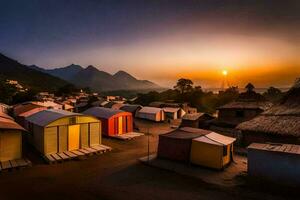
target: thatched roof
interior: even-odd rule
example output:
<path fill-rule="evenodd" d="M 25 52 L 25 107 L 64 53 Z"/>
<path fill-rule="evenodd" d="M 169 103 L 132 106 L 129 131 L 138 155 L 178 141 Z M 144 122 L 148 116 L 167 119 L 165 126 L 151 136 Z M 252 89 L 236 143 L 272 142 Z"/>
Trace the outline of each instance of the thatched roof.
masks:
<path fill-rule="evenodd" d="M 182 120 L 188 120 L 192 121 L 197 120 L 206 113 L 196 113 L 188 114 L 189 113 L 185 114 L 182 118 Z"/>
<path fill-rule="evenodd" d="M 262 133 L 282 135 L 286 135 L 300 137 L 300 88 L 296 83 L 295 86 L 290 89 L 287 94 L 279 104 L 274 106 L 270 109 L 264 112 L 257 117 L 249 121 L 240 124 L 236 127 L 243 131 L 255 132 Z"/>
<path fill-rule="evenodd" d="M 256 110 L 258 109 L 263 111 L 266 110 L 271 107 L 272 104 L 270 102 L 262 101 L 234 101 L 236 102 L 232 102 L 218 108 L 219 110 L 222 109 L 241 109 Z"/>

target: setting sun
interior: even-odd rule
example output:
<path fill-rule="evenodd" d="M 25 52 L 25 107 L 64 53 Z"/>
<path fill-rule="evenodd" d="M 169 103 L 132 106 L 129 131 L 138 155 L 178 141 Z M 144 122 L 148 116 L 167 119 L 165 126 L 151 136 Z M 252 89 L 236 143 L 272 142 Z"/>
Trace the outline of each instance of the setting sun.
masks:
<path fill-rule="evenodd" d="M 225 77 L 226 76 L 228 75 L 228 71 L 227 70 L 223 70 L 222 73 Z"/>

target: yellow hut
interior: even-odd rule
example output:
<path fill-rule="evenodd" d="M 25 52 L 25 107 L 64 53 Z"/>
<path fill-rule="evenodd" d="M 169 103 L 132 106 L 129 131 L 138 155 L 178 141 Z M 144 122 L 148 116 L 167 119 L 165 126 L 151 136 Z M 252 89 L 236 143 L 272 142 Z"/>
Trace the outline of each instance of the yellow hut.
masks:
<path fill-rule="evenodd" d="M 74 151 L 79 149 L 97 146 L 101 145 L 101 123 L 98 119 L 94 117 L 62 110 L 57 110 L 51 109 L 49 110 L 44 110 L 29 116 L 30 117 L 25 118 L 25 125 L 29 132 L 31 133 L 29 139 L 30 143 L 34 145 L 36 149 L 44 155 L 54 154 L 62 152 L 67 152 Z"/>
<path fill-rule="evenodd" d="M 229 164 L 232 159 L 233 153 L 233 144 L 235 140 L 235 138 L 233 138 L 225 136 L 212 132 L 208 134 L 194 139 L 193 138 L 192 142 L 190 158 L 191 163 L 202 166 L 217 169 L 222 169 L 227 165 Z"/>
<path fill-rule="evenodd" d="M 0 113 L 0 163 L 3 162 L 15 160 L 23 158 L 22 157 L 22 132 L 26 130 L 24 129 L 19 125 L 10 117 L 4 113 Z"/>

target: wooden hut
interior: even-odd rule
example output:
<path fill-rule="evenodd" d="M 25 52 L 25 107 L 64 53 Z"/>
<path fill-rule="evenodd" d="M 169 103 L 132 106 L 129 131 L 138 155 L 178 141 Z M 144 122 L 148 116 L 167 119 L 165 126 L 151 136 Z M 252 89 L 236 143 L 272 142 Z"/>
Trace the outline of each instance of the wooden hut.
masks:
<path fill-rule="evenodd" d="M 131 116 L 136 116 L 136 114 L 141 108 L 142 110 L 142 106 L 140 105 L 124 104 L 121 108 L 120 106 L 120 110 L 122 110 L 126 112 L 129 112 L 133 115 Z"/>
<path fill-rule="evenodd" d="M 113 104 L 111 107 L 111 109 L 120 110 L 121 107 L 125 105 L 122 103 L 115 103 L 117 104 Z"/>
<path fill-rule="evenodd" d="M 237 100 L 233 102 L 231 102 L 225 105 L 218 108 L 218 115 L 217 120 L 213 121 L 213 125 L 221 127 L 230 128 L 234 128 L 239 124 L 246 121 L 250 120 L 257 116 L 261 113 L 270 108 L 272 104 L 270 102 L 266 101 L 264 97 L 260 94 L 254 91 L 254 87 L 251 83 L 246 86 L 247 91 L 240 94 Z"/>
<path fill-rule="evenodd" d="M 8 111 L 9 111 L 11 107 L 8 105 L 1 103 L 0 104 L 0 112 L 4 113 L 8 113 Z"/>
<path fill-rule="evenodd" d="M 252 143 L 248 148 L 248 175 L 253 177 L 270 181 L 277 183 L 289 185 L 294 187 L 296 186 L 300 186 L 300 145 L 283 144 L 275 143 L 277 144 Z"/>
<path fill-rule="evenodd" d="M 31 133 L 28 138 L 30 143 L 34 145 L 37 150 L 44 155 L 52 154 L 80 149 L 81 148 L 95 146 L 101 144 L 101 123 L 98 119 L 94 117 L 62 110 L 57 110 L 52 109 L 48 110 L 44 110 L 36 113 L 25 118 L 27 126 L 27 130 Z"/>
<path fill-rule="evenodd" d="M 195 113 L 191 114 L 186 114 L 182 117 L 182 121 L 180 126 L 183 127 L 201 128 L 209 128 L 209 127 L 211 120 L 215 119 L 215 118 L 208 114 L 204 113 Z"/>
<path fill-rule="evenodd" d="M 23 128 L 18 124 L 9 116 L 4 113 L 0 113 L 0 163 L 12 160 L 21 159 L 22 157 L 22 132 L 26 130 Z"/>
<path fill-rule="evenodd" d="M 172 160 L 185 162 L 189 162 L 190 158 L 191 147 L 192 141 L 195 138 L 201 137 L 202 136 L 211 132 L 211 131 L 186 127 L 182 127 L 184 128 L 181 128 L 166 134 L 159 135 L 158 153 L 157 154 L 159 158 L 163 158 Z"/>
<path fill-rule="evenodd" d="M 270 109 L 262 113 L 258 116 L 251 120 L 240 124 L 237 129 L 241 131 L 242 135 L 241 136 L 242 144 L 246 146 L 254 142 L 264 143 L 267 142 L 276 142 L 283 143 L 300 144 L 300 86 L 299 88 L 296 83 L 295 86 L 289 90 L 286 95 L 279 104 L 274 106 Z"/>
<path fill-rule="evenodd" d="M 165 120 L 165 116 L 164 112 L 161 108 L 151 107 L 144 107 L 138 111 L 136 115 L 137 118 L 145 119 L 158 122 L 163 121 Z"/>
<path fill-rule="evenodd" d="M 19 114 L 15 116 L 16 121 L 22 126 L 25 127 L 27 127 L 25 118 L 38 112 L 45 110 L 47 110 L 47 108 L 45 107 L 37 107 L 33 108 L 33 106 L 31 110 L 24 111 L 26 112 L 19 113 Z"/>
<path fill-rule="evenodd" d="M 183 115 L 185 115 L 185 111 L 179 107 L 175 108 L 177 107 L 165 107 L 163 108 L 162 108 L 165 114 L 165 117 L 168 119 L 178 119 L 182 118 Z"/>
<path fill-rule="evenodd" d="M 225 136 L 212 132 L 210 133 L 197 138 L 194 138 L 192 141 L 190 159 L 191 163 L 202 166 L 217 169 L 222 169 L 226 166 L 232 161 L 233 153 L 233 144 L 235 140 L 235 138 L 233 138 Z"/>
<path fill-rule="evenodd" d="M 13 107 L 13 115 L 16 117 L 23 113 L 24 113 L 37 108 L 44 108 L 42 109 L 46 108 L 47 110 L 47 107 L 40 105 L 39 105 L 34 102 L 23 102 L 25 103 L 18 104 L 14 106 Z"/>
<path fill-rule="evenodd" d="M 101 120 L 102 124 L 102 131 L 104 135 L 111 136 L 117 135 L 125 133 L 132 132 L 133 130 L 133 123 L 132 114 L 128 112 L 124 112 L 124 111 L 100 107 L 93 107 L 83 112 L 83 114 L 85 114 L 93 116 Z"/>

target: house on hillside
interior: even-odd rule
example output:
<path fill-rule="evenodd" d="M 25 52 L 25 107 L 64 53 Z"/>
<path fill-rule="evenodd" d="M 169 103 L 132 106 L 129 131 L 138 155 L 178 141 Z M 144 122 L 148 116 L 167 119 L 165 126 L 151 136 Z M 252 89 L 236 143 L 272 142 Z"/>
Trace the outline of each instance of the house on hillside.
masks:
<path fill-rule="evenodd" d="M 102 131 L 103 135 L 110 136 L 114 136 L 134 131 L 133 130 L 133 121 L 132 114 L 128 112 L 125 112 L 120 110 L 116 110 L 108 108 L 97 107 L 93 107 L 83 112 L 83 114 L 93 116 L 101 120 L 102 124 Z"/>
<path fill-rule="evenodd" d="M 165 120 L 165 115 L 164 111 L 160 108 L 150 107 L 141 107 L 143 108 L 138 111 L 137 110 L 136 117 L 138 118 L 145 119 L 153 121 L 160 122 Z"/>
<path fill-rule="evenodd" d="M 253 119 L 238 125 L 237 129 L 241 131 L 242 135 L 241 136 L 242 144 L 247 145 L 253 142 L 266 143 L 264 142 L 300 144 L 300 87 L 297 82 L 288 92 L 279 104 L 274 106 L 270 109 L 262 113 Z"/>
<path fill-rule="evenodd" d="M 211 128 L 214 130 L 219 130 L 221 131 L 234 129 L 237 125 L 241 123 L 252 119 L 271 107 L 272 104 L 264 99 L 264 97 L 260 94 L 253 91 L 254 87 L 251 83 L 246 86 L 247 92 L 241 93 L 236 101 L 227 104 L 218 108 L 218 115 L 217 119 L 212 122 Z"/>
<path fill-rule="evenodd" d="M 46 156 L 51 154 L 56 155 L 56 153 L 75 151 L 82 148 L 98 146 L 101 144 L 101 122 L 97 118 L 77 113 L 74 113 L 62 110 L 57 110 L 51 109 L 49 110 L 44 110 L 36 113 L 25 118 L 26 123 L 28 127 L 24 127 L 29 131 L 28 139 L 31 144 L 42 154 Z"/>

